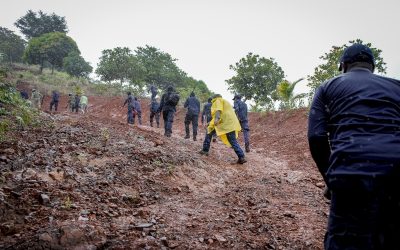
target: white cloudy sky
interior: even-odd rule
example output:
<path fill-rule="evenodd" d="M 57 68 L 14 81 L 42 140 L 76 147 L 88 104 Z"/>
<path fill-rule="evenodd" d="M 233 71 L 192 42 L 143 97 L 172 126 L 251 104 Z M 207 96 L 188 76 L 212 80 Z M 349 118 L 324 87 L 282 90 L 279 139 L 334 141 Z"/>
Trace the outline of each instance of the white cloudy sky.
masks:
<path fill-rule="evenodd" d="M 400 33 L 398 29 L 398 12 L 400 4 L 397 0 L 338 0 L 332 1 L 321 0 L 181 0 L 1 0 L 0 25 L 18 32 L 13 23 L 30 9 L 65 16 L 70 30 L 68 34 L 77 42 L 83 57 L 95 67 L 103 49 L 109 49 L 125 45 L 133 50 L 139 46 L 149 45 L 154 46 L 178 59 L 177 65 L 194 78 L 204 80 L 210 89 L 230 98 L 225 81 L 233 75 L 228 66 L 233 64 L 250 52 L 266 57 L 272 57 L 283 69 L 288 80 L 293 81 L 311 74 L 316 66 L 322 62 L 318 58 L 329 50 L 332 45 L 342 45 L 351 40 L 359 38 L 382 50 L 382 55 L 388 66 L 387 75 L 396 78 L 400 78 Z M 306 80 L 295 90 L 299 92 L 305 91 Z"/>

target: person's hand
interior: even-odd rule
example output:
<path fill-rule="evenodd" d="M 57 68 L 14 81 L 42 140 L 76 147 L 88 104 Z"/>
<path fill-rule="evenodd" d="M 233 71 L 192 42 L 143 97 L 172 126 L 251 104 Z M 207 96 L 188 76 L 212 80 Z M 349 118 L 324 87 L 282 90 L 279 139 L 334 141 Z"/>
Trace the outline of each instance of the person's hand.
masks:
<path fill-rule="evenodd" d="M 220 120 L 221 119 L 214 119 L 214 126 L 217 126 L 219 124 Z"/>

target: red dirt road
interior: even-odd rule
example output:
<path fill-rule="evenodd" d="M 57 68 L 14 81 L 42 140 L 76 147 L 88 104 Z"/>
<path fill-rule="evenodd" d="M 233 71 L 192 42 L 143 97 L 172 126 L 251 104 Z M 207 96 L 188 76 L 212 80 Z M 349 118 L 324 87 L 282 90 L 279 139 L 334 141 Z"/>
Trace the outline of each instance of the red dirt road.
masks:
<path fill-rule="evenodd" d="M 179 109 L 175 118 L 173 138 L 164 138 L 162 129 L 148 127 L 148 101 L 143 100 L 143 126 L 130 126 L 126 124 L 126 108 L 122 108 L 123 98 L 89 97 L 89 112 L 85 114 L 71 114 L 64 109 L 67 100 L 63 97 L 60 106 L 62 110 L 47 117 L 48 124 L 38 129 L 15 133 L 15 139 L 1 145 L 0 151 L 5 157 L 1 163 L 2 177 L 0 184 L 1 216 L 0 225 L 1 233 L 0 248 L 30 248 L 121 249 L 321 249 L 327 216 L 328 206 L 322 195 L 322 180 L 310 156 L 306 139 L 307 110 L 261 114 L 250 114 L 251 142 L 252 151 L 246 155 L 248 163 L 241 165 L 231 164 L 237 160 L 232 149 L 226 148 L 221 142 L 213 143 L 209 157 L 198 155 L 204 134 L 200 134 L 197 142 L 183 139 L 184 134 L 183 123 L 185 110 Z M 43 109 L 49 107 L 47 98 Z"/>

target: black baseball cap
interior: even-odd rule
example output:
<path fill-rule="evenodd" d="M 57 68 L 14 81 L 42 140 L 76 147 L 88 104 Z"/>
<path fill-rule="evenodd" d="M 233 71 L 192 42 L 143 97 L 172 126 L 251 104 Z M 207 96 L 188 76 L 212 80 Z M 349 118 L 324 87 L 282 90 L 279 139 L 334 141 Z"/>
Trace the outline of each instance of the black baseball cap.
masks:
<path fill-rule="evenodd" d="M 343 63 L 366 62 L 371 63 L 375 68 L 374 58 L 372 50 L 368 47 L 364 45 L 359 43 L 355 43 L 345 49 L 340 59 L 339 63 L 339 71 L 341 71 L 343 66 Z"/>

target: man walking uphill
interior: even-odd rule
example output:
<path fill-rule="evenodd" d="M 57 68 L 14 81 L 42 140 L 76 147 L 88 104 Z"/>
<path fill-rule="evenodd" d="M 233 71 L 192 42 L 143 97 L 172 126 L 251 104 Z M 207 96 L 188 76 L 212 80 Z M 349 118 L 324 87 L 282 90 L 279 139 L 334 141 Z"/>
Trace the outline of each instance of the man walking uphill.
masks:
<path fill-rule="evenodd" d="M 212 104 L 211 109 L 212 119 L 209 124 L 207 134 L 204 140 L 202 152 L 201 150 L 199 154 L 208 155 L 210 147 L 211 140 L 214 133 L 216 133 L 226 145 L 233 148 L 235 152 L 238 157 L 237 163 L 242 164 L 246 162 L 245 156 L 237 141 L 238 133 L 241 129 L 239 122 L 237 118 L 231 105 L 218 94 L 215 94 L 212 100 Z"/>
<path fill-rule="evenodd" d="M 58 109 L 59 99 L 60 95 L 59 94 L 56 90 L 53 90 L 52 93 L 52 98 L 50 104 L 50 111 L 52 111 L 54 105 L 55 111 L 59 110 Z"/>
<path fill-rule="evenodd" d="M 329 80 L 321 85 L 316 91 L 311 107 L 309 118 L 308 137 L 311 154 L 330 191 L 331 201 L 327 231 L 324 244 L 326 249 L 399 249 L 400 245 L 400 107 L 400 81 L 372 74 L 375 66 L 373 53 L 368 47 L 361 44 L 354 44 L 345 50 L 340 60 L 340 69 L 343 74 Z"/>
<path fill-rule="evenodd" d="M 160 114 L 158 111 L 159 107 L 159 103 L 157 101 L 155 97 L 151 102 L 150 107 L 150 126 L 153 127 L 153 124 L 154 116 L 156 121 L 157 127 L 158 128 L 159 128 Z"/>
<path fill-rule="evenodd" d="M 186 134 L 185 139 L 189 139 L 190 137 L 190 131 L 189 127 L 190 123 L 192 123 L 193 135 L 193 140 L 196 141 L 197 132 L 198 128 L 198 118 L 200 111 L 200 104 L 199 100 L 195 97 L 195 93 L 193 92 L 192 92 L 185 102 L 184 107 L 187 108 L 187 112 L 185 118 L 185 128 Z"/>
<path fill-rule="evenodd" d="M 163 116 L 165 133 L 163 134 L 167 137 L 171 137 L 172 133 L 172 125 L 174 117 L 174 113 L 176 112 L 176 105 L 178 104 L 179 100 L 179 96 L 178 94 L 174 92 L 174 88 L 171 86 L 167 87 L 167 92 L 163 94 L 161 100 L 158 112 L 162 112 Z"/>
<path fill-rule="evenodd" d="M 212 102 L 212 98 L 208 98 L 208 101 L 205 105 L 204 103 L 203 110 L 201 120 L 202 126 L 204 126 L 204 121 L 206 121 L 206 127 L 207 127 L 209 123 L 212 119 L 211 110 Z M 217 141 L 216 140 L 216 135 L 214 132 L 213 138 L 213 142 Z"/>
<path fill-rule="evenodd" d="M 250 152 L 250 132 L 248 120 L 248 111 L 247 104 L 241 100 L 241 95 L 237 94 L 233 97 L 234 103 L 234 109 L 237 116 L 239 120 L 242 130 L 244 138 L 245 144 L 245 148 L 246 152 Z"/>
<path fill-rule="evenodd" d="M 127 98 L 124 103 L 122 107 L 123 107 L 127 104 L 128 111 L 127 112 L 127 123 L 130 124 L 134 124 L 133 111 L 134 113 L 134 99 L 130 92 L 128 92 L 127 95 L 128 95 Z"/>
<path fill-rule="evenodd" d="M 134 106 L 135 112 L 133 114 L 133 124 L 134 122 L 136 114 L 138 118 L 138 124 L 141 125 L 142 125 L 142 114 L 141 105 L 137 98 L 138 97 L 134 97 Z"/>

